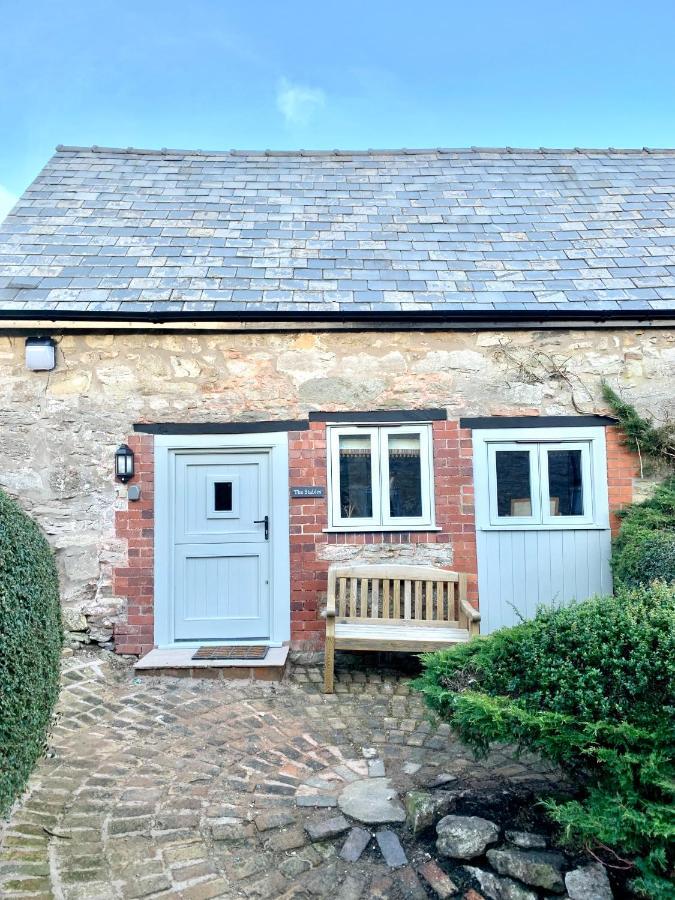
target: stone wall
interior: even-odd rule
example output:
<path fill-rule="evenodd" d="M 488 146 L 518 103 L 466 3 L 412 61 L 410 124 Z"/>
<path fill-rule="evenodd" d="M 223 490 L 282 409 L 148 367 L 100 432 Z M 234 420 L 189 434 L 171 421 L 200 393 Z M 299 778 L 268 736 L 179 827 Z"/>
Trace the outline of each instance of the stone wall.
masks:
<path fill-rule="evenodd" d="M 64 604 L 74 622 L 78 611 L 86 612 L 96 641 L 108 641 L 114 621 L 126 621 L 126 598 L 113 593 L 112 571 L 128 564 L 128 541 L 114 530 L 115 512 L 126 508 L 125 490 L 111 477 L 114 448 L 131 433 L 134 422 L 248 420 L 305 417 L 311 409 L 366 410 L 388 408 L 444 407 L 452 420 L 462 415 L 529 414 L 567 414 L 604 411 L 599 398 L 599 381 L 604 376 L 642 410 L 661 416 L 673 411 L 672 386 L 675 374 L 675 335 L 668 329 L 522 332 L 332 333 L 71 334 L 58 337 L 58 365 L 53 373 L 31 373 L 24 368 L 24 337 L 0 335 L 0 484 L 40 521 L 55 549 L 62 579 Z"/>

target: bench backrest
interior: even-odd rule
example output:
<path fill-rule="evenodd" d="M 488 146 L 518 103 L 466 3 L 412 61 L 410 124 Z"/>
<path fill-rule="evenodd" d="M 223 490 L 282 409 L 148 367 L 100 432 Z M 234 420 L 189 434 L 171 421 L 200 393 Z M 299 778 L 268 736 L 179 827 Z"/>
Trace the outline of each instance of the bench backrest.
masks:
<path fill-rule="evenodd" d="M 376 621 L 386 622 L 407 621 L 422 625 L 457 625 L 460 617 L 460 600 L 466 600 L 467 578 L 465 574 L 424 566 L 392 564 L 365 564 L 343 565 L 330 566 L 328 582 L 328 597 L 334 599 L 337 621 Z"/>

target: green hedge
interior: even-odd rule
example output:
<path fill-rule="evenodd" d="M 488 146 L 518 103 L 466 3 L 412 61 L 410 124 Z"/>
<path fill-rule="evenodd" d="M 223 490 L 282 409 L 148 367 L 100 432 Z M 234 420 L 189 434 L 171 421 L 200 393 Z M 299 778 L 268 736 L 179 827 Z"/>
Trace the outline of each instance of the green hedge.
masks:
<path fill-rule="evenodd" d="M 13 501 L 0 491 L 0 814 L 5 813 L 22 790 L 37 760 L 43 752 L 54 706 L 58 695 L 60 659 L 63 637 L 60 610 L 58 576 L 50 547 L 38 526 Z"/>
<path fill-rule="evenodd" d="M 643 502 L 629 506 L 621 513 L 622 523 L 619 534 L 613 543 L 612 568 L 616 582 L 631 585 L 647 584 L 654 579 L 675 582 L 675 477 L 671 477 L 657 488 L 651 498 Z"/>
<path fill-rule="evenodd" d="M 560 827 L 561 841 L 577 848 L 594 848 L 602 853 L 607 846 L 634 861 L 634 887 L 650 899 L 675 896 L 667 875 L 673 866 L 675 782 L 672 753 L 675 725 L 675 586 L 655 582 L 651 587 L 620 588 L 615 596 L 597 598 L 564 608 L 539 610 L 535 619 L 449 650 L 423 656 L 424 672 L 415 684 L 427 701 L 477 753 L 485 753 L 493 742 L 505 742 L 537 752 L 561 766 L 582 789 L 572 802 L 546 801 L 547 810 Z"/>

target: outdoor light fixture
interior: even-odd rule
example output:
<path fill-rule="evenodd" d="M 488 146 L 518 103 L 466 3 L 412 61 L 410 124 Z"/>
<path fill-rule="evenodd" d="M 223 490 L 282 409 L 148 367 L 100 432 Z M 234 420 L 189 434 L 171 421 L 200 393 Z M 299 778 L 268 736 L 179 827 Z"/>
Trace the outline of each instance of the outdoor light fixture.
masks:
<path fill-rule="evenodd" d="M 115 474 L 118 480 L 124 483 L 128 482 L 134 476 L 134 453 L 128 445 L 122 443 L 115 453 Z"/>
<path fill-rule="evenodd" d="M 49 337 L 27 337 L 25 344 L 25 363 L 28 370 L 35 371 L 52 371 L 55 367 L 55 349 L 56 345 L 53 339 Z"/>

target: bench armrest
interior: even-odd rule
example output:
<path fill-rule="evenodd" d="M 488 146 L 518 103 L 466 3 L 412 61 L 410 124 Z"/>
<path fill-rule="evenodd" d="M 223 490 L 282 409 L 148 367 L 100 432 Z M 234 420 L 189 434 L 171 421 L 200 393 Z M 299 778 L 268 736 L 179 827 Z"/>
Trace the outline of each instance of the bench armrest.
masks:
<path fill-rule="evenodd" d="M 336 617 L 336 576 L 333 568 L 330 568 L 328 575 L 328 580 L 327 601 L 325 614 L 327 619 Z"/>
<path fill-rule="evenodd" d="M 480 622 L 481 618 L 481 614 L 470 604 L 465 599 L 460 599 L 460 608 L 471 622 Z"/>

